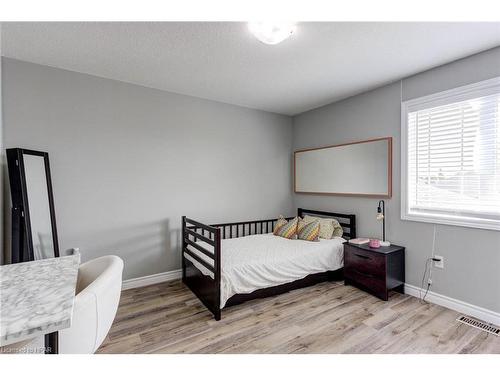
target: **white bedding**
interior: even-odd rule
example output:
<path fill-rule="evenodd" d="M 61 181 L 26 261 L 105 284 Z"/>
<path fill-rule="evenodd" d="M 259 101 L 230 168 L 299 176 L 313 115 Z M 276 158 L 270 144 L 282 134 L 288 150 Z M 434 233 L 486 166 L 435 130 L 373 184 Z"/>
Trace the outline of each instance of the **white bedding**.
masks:
<path fill-rule="evenodd" d="M 341 238 L 336 238 L 328 240 L 322 239 L 318 242 L 312 242 L 300 240 L 291 240 L 269 234 L 261 234 L 231 239 L 221 240 L 221 296 L 220 307 L 224 307 L 228 299 L 236 294 L 250 293 L 258 289 L 270 287 L 301 279 L 310 274 L 336 270 L 343 266 L 343 244 L 345 240 Z M 188 259 L 204 274 L 214 278 L 213 273 L 186 253 L 184 256 Z M 190 250 L 212 265 L 214 260 L 189 245 Z M 197 243 L 213 253 L 213 247 L 206 242 L 198 241 Z"/>

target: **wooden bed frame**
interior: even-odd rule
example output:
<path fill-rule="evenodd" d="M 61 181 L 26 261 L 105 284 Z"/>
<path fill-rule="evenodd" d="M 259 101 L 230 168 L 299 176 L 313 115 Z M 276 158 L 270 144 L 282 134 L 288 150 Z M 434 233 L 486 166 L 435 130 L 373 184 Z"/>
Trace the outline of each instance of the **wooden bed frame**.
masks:
<path fill-rule="evenodd" d="M 215 320 L 221 320 L 220 295 L 221 271 L 221 239 L 242 237 L 248 235 L 269 233 L 273 231 L 278 219 L 269 219 L 207 225 L 192 219 L 182 216 L 182 280 L 209 310 L 213 313 Z M 343 280 L 343 268 L 335 271 L 330 271 L 308 275 L 302 279 L 273 287 L 257 290 L 251 293 L 233 295 L 226 303 L 225 307 L 242 303 L 253 299 L 267 297 L 283 293 L 329 280 Z M 298 207 L 298 216 L 303 217 L 307 214 L 320 217 L 329 217 L 337 219 L 344 230 L 344 239 L 356 238 L 356 226 L 355 215 L 303 209 Z M 202 273 L 190 260 L 185 258 L 186 253 L 213 273 L 213 278 Z M 213 260 L 213 265 L 207 262 L 187 247 L 189 246 L 196 249 Z M 213 253 L 196 243 L 197 239 L 209 243 L 214 249 Z"/>

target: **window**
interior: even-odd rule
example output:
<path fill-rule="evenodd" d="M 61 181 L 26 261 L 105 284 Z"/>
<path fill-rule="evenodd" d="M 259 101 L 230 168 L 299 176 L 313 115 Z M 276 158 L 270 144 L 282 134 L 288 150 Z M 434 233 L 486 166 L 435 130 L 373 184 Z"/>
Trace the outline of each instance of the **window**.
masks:
<path fill-rule="evenodd" d="M 500 230 L 500 77 L 433 95 L 402 102 L 402 191 L 401 219 Z"/>

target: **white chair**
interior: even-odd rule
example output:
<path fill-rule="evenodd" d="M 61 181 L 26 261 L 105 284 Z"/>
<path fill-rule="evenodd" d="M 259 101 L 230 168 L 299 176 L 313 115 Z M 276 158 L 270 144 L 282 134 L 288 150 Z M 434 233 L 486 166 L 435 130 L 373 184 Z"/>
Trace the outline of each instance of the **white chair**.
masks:
<path fill-rule="evenodd" d="M 94 353 L 102 343 L 108 333 L 116 314 L 121 294 L 123 263 L 122 259 L 116 256 L 105 256 L 89 261 L 81 265 L 79 269 L 75 301 L 71 327 L 63 330 L 59 331 L 59 353 L 66 354 L 87 354 Z"/>

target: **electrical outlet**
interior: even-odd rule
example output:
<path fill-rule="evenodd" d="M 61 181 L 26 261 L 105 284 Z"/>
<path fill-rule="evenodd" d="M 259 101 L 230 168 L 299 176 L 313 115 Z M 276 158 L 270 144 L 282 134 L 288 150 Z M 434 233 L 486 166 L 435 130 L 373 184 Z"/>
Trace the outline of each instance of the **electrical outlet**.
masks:
<path fill-rule="evenodd" d="M 440 259 L 437 261 L 433 261 L 434 266 L 437 268 L 444 269 L 444 257 L 439 255 L 435 255 L 434 258 L 436 259 Z"/>

